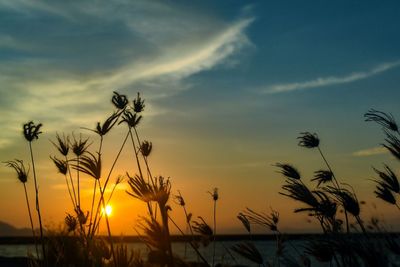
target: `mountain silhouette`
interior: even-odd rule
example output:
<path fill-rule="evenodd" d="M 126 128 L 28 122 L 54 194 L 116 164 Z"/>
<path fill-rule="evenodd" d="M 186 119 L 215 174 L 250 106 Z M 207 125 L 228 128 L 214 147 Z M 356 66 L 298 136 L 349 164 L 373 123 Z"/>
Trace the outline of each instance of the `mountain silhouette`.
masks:
<path fill-rule="evenodd" d="M 0 237 L 17 236 L 32 236 L 32 232 L 30 228 L 17 228 L 13 226 L 12 225 L 2 221 L 0 221 Z"/>

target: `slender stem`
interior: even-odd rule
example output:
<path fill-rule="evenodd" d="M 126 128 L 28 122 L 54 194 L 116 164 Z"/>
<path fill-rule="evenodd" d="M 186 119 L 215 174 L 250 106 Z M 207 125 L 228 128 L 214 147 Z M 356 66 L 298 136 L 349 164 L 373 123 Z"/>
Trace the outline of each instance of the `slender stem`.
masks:
<path fill-rule="evenodd" d="M 365 235 L 367 233 L 365 228 L 360 217 L 359 216 L 355 216 L 355 217 L 363 232 Z"/>
<path fill-rule="evenodd" d="M 168 266 L 173 267 L 174 265 L 172 249 L 170 236 L 168 222 L 168 216 L 167 207 L 166 209 L 165 205 L 161 205 L 159 204 L 160 211 L 162 219 L 164 232 L 165 238 L 167 244 L 168 258 Z"/>
<path fill-rule="evenodd" d="M 39 194 L 37 180 L 36 175 L 36 171 L 34 161 L 32 146 L 32 144 L 33 143 L 29 142 L 29 147 L 32 165 L 34 178 L 35 191 L 36 199 L 36 209 L 38 216 L 39 225 L 40 229 L 40 234 L 42 250 L 43 256 L 44 264 L 47 265 L 47 261 L 46 256 L 45 247 L 43 235 L 43 228 L 41 216 L 39 200 Z"/>
<path fill-rule="evenodd" d="M 65 158 L 67 164 L 69 176 L 71 184 L 73 196 L 74 198 L 75 208 L 78 204 L 76 203 L 78 203 L 76 195 L 75 188 L 72 176 L 70 169 L 70 167 L 68 163 L 68 159 L 66 155 Z"/>
<path fill-rule="evenodd" d="M 67 186 L 68 192 L 71 199 L 71 201 L 73 205 L 74 209 L 76 209 L 76 204 L 72 195 L 70 187 L 68 180 L 68 179 L 67 175 L 64 175 Z"/>
<path fill-rule="evenodd" d="M 104 197 L 105 190 L 106 188 L 112 173 L 119 158 L 125 145 L 127 140 L 129 136 L 129 130 L 123 142 L 111 167 L 105 182 L 104 186 L 103 191 L 100 192 L 102 198 L 103 197 Z M 101 204 L 101 202 L 99 202 L 96 209 L 96 214 L 99 212 Z M 102 217 L 101 215 L 98 222 L 96 223 L 99 224 Z M 115 189 L 114 187 L 113 191 Z"/>
<path fill-rule="evenodd" d="M 23 183 L 25 194 L 25 195 L 27 206 L 30 222 L 30 223 L 35 244 L 35 248 L 37 257 L 39 257 L 39 253 L 38 248 L 36 236 L 34 229 L 33 221 L 30 207 L 29 200 L 27 192 L 26 185 L 27 184 Z"/>
<path fill-rule="evenodd" d="M 201 254 L 198 249 L 197 249 L 193 243 L 194 242 L 189 241 L 189 243 L 193 249 L 202 261 L 209 267 L 210 267 L 209 263 L 207 261 Z M 169 221 L 170 220 L 183 236 L 187 236 L 185 234 L 176 223 L 168 214 Z"/>
<path fill-rule="evenodd" d="M 78 205 L 76 205 L 80 208 L 81 208 L 81 204 L 80 191 L 80 174 L 79 170 L 80 160 L 80 156 L 77 156 L 77 183 L 78 199 Z"/>
<path fill-rule="evenodd" d="M 341 189 L 338 182 L 336 177 L 330 165 L 322 152 L 322 151 L 319 146 L 317 147 L 320 154 L 326 165 L 331 173 L 335 183 L 334 183 L 336 186 L 339 191 Z M 348 216 L 346 208 L 344 208 L 346 224 L 346 229 L 347 233 L 350 233 L 349 226 Z"/>
<path fill-rule="evenodd" d="M 96 192 L 97 183 L 97 179 L 95 179 L 94 187 L 92 196 L 92 200 L 90 216 L 89 224 L 88 237 L 89 237 L 91 232 L 94 232 L 90 230 L 94 229 L 93 228 L 92 224 L 93 212 L 94 205 Z"/>
<path fill-rule="evenodd" d="M 111 230 L 107 213 L 106 212 L 106 207 L 103 195 L 102 193 L 100 196 L 101 199 L 100 199 L 103 206 L 104 216 L 105 214 L 106 223 L 109 239 L 111 250 L 111 251 L 113 258 L 114 266 L 117 267 L 116 263 L 116 259 L 114 250 L 113 241 L 112 237 Z M 98 181 L 99 185 L 100 192 L 103 192 L 100 180 Z"/>
<path fill-rule="evenodd" d="M 213 214 L 214 212 L 213 217 L 214 225 L 213 230 L 214 234 L 213 247 L 213 251 L 212 266 L 214 267 L 215 259 L 216 242 L 216 229 L 217 231 L 216 226 L 216 206 L 217 202 L 218 201 L 214 200 L 214 209 Z"/>

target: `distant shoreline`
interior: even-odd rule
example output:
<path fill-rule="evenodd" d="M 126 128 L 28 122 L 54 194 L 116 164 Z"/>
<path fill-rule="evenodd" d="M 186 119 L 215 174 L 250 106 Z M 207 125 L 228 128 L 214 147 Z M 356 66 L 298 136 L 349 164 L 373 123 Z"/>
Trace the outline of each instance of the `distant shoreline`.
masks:
<path fill-rule="evenodd" d="M 27 236 L 21 236 L 11 237 L 13 236 L 0 237 L 0 245 L 9 245 L 30 244 L 34 244 L 34 241 L 33 237 Z M 229 234 L 225 235 L 217 235 L 216 238 L 217 241 L 231 241 L 250 240 L 250 236 L 243 234 Z M 310 239 L 320 237 L 324 234 L 314 233 L 310 233 L 306 234 L 283 234 L 289 240 L 297 240 Z M 114 236 L 112 240 L 116 242 L 133 243 L 139 243 L 144 242 L 140 236 Z M 262 241 L 275 240 L 276 236 L 272 234 L 255 234 L 251 236 L 251 241 Z M 193 236 L 171 235 L 171 242 L 183 242 L 187 241 L 192 240 Z M 388 233 L 369 233 L 370 236 L 379 237 L 388 235 L 393 236 L 400 235 L 400 233 L 396 232 L 390 232 Z M 200 241 L 202 236 L 195 235 L 194 238 L 195 240 Z M 353 233 L 349 235 L 355 237 L 360 236 L 363 234 Z M 99 236 L 99 238 L 103 238 L 108 239 L 108 236 Z M 75 237 L 69 237 L 72 238 L 77 238 Z"/>

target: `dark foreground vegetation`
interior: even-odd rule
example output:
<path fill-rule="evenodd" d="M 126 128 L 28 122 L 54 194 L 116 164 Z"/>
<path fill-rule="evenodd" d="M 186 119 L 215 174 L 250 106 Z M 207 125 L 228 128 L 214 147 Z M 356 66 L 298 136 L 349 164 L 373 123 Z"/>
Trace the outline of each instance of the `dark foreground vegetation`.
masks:
<path fill-rule="evenodd" d="M 97 122 L 95 129 L 85 129 L 95 133 L 97 140 L 92 141 L 79 135 L 57 134 L 53 143 L 59 155 L 51 158 L 67 186 L 73 212 L 65 217 L 65 225 L 62 230 L 52 231 L 42 226 L 39 190 L 39 176 L 36 172 L 34 144 L 41 134 L 42 125 L 31 121 L 23 125 L 23 133 L 28 145 L 30 162 L 29 168 L 22 160 L 16 159 L 4 163 L 15 170 L 25 193 L 27 211 L 35 245 L 35 255 L 12 259 L 0 258 L 0 266 L 111 266 L 115 267 L 164 266 L 216 266 L 218 256 L 215 246 L 220 237 L 217 233 L 217 207 L 219 196 L 217 188 L 209 192 L 214 214 L 209 225 L 203 217 L 195 217 L 186 208 L 185 200 L 180 191 L 173 195 L 171 180 L 162 176 L 153 176 L 149 157 L 152 151 L 152 143 L 141 138 L 138 130 L 145 105 L 139 94 L 131 103 L 125 95 L 115 92 L 111 100 L 115 110 L 102 122 Z M 299 202 L 301 206 L 293 212 L 306 213 L 320 224 L 321 235 L 306 236 L 306 245 L 300 248 L 293 245 L 290 237 L 279 231 L 279 213 L 273 209 L 268 213 L 248 208 L 237 215 L 248 235 L 235 245 L 224 248 L 224 253 L 230 257 L 229 265 L 237 265 L 237 258 L 247 259 L 249 265 L 276 266 L 311 266 L 311 259 L 334 266 L 396 266 L 400 253 L 399 237 L 395 234 L 388 234 L 377 218 L 367 219 L 363 216 L 355 190 L 347 183 L 336 176 L 321 147 L 319 138 L 316 133 L 304 132 L 299 137 L 299 146 L 316 151 L 327 168 L 317 170 L 312 180 L 307 182 L 295 167 L 286 163 L 276 163 L 276 167 L 285 179 L 280 194 Z M 147 214 L 142 214 L 136 228 L 140 240 L 149 248 L 146 256 L 135 250 L 129 251 L 125 243 L 116 241 L 105 210 L 117 186 L 124 182 L 130 186 L 127 194 L 147 205 Z M 366 121 L 372 121 L 383 127 L 385 138 L 384 147 L 400 161 L 400 136 L 397 124 L 391 115 L 375 110 L 371 110 L 365 114 Z M 398 210 L 397 196 L 400 192 L 399 180 L 391 167 L 385 165 L 383 170 L 374 169 L 377 177 L 375 195 Z M 102 149 L 108 134 L 114 127 L 125 127 L 126 133 L 121 139 L 121 144 L 116 149 L 116 155 L 108 170 L 104 169 Z M 252 233 L 254 225 L 262 226 L 276 241 L 276 249 L 272 257 L 265 259 L 255 243 L 258 237 Z M 176 239 L 170 235 L 170 227 L 176 227 L 189 248 L 197 254 L 197 262 L 189 262 L 174 253 L 171 243 Z M 123 176 L 114 174 L 114 169 L 124 147 L 130 147 L 133 156 L 131 160 L 137 167 L 136 174 L 128 173 Z M 90 178 L 93 182 L 92 204 L 86 208 L 81 205 L 81 180 Z M 169 214 L 172 200 L 180 206 L 186 218 L 186 225 L 180 227 Z M 207 260 L 201 252 L 200 246 L 212 246 L 212 260 Z M 28 199 L 28 177 L 33 176 L 34 201 Z M 100 223 L 105 223 L 107 236 L 99 236 Z M 33 221 L 32 208 L 36 213 L 37 222 Z M 288 248 L 296 252 L 288 255 Z"/>

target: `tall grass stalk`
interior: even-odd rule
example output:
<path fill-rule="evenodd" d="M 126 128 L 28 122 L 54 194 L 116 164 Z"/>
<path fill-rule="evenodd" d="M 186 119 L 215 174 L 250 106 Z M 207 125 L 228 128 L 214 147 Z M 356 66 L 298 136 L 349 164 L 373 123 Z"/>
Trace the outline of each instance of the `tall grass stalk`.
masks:
<path fill-rule="evenodd" d="M 30 223 L 31 228 L 33 237 L 35 244 L 36 255 L 39 256 L 39 252 L 37 243 L 36 234 L 34 228 L 33 220 L 31 212 L 31 208 L 30 207 L 28 195 L 25 182 L 24 184 L 23 182 L 25 197 L 27 205 L 28 212 Z"/>
<path fill-rule="evenodd" d="M 47 261 L 45 248 L 44 239 L 43 228 L 41 214 L 40 210 L 39 193 L 37 180 L 35 164 L 34 158 L 33 154 L 32 143 L 33 142 L 29 141 L 29 147 L 31 160 L 33 173 L 35 189 L 36 202 L 35 200 L 36 205 L 36 209 L 38 217 L 39 226 L 40 230 L 40 236 L 42 249 L 42 253 L 44 264 L 47 265 Z"/>

